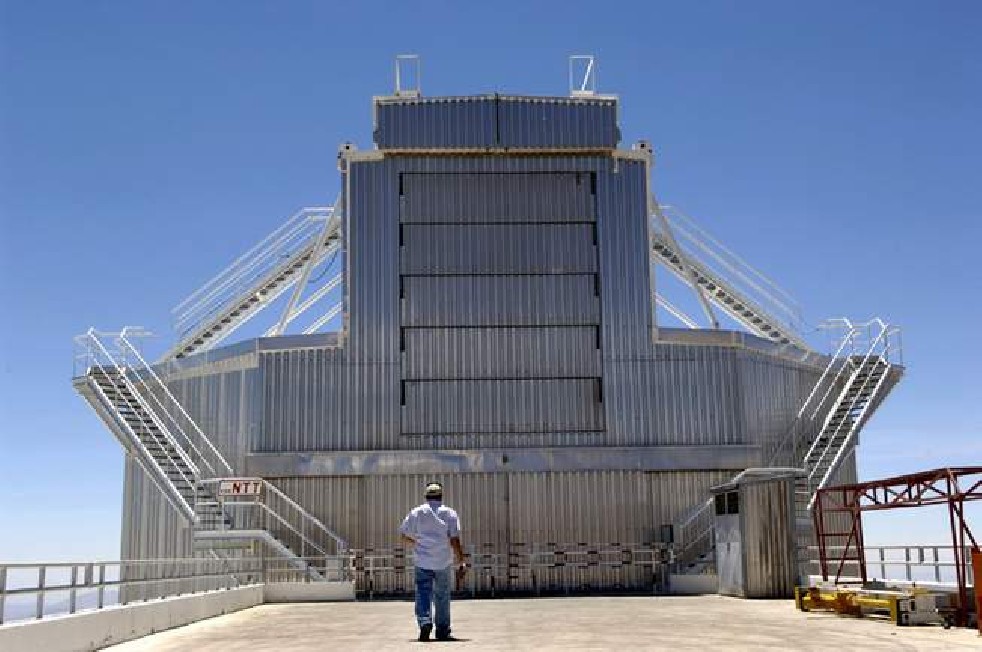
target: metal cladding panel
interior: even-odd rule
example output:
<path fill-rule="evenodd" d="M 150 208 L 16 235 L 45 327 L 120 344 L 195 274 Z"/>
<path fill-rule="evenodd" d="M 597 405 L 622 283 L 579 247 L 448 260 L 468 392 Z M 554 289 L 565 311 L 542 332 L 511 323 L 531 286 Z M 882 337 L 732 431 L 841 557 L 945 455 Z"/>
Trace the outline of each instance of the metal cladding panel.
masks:
<path fill-rule="evenodd" d="M 170 504 L 156 485 L 136 462 L 127 456 L 125 466 L 122 514 L 121 560 L 187 558 L 193 556 L 192 530 L 182 516 Z"/>
<path fill-rule="evenodd" d="M 819 374 L 815 369 L 751 351 L 740 351 L 737 356 L 739 373 L 734 381 L 740 389 L 740 411 L 748 438 L 763 447 L 765 454 L 762 464 L 770 466 L 795 466 L 801 463 L 790 458 L 793 447 L 789 444 L 781 448 L 781 456 L 771 464 L 771 458 L 786 436 L 803 437 L 806 433 L 795 420 L 798 411 L 817 381 Z M 813 433 L 821 424 L 812 424 L 811 428 L 806 428 L 808 434 Z M 801 431 L 796 434 L 790 432 L 793 426 Z"/>
<path fill-rule="evenodd" d="M 573 100 L 562 98 L 501 98 L 498 108 L 499 146 L 515 148 L 594 148 L 615 149 L 619 141 L 619 130 L 617 124 L 617 104 L 615 99 Z"/>
<path fill-rule="evenodd" d="M 634 360 L 651 354 L 654 324 L 652 299 L 653 293 L 650 262 L 649 226 L 647 210 L 647 169 L 644 163 L 637 161 L 614 161 L 597 178 L 598 232 L 602 310 L 604 360 Z"/>
<path fill-rule="evenodd" d="M 401 99 L 384 98 L 375 101 L 376 121 L 374 140 L 380 149 L 440 149 L 546 148 L 614 149 L 619 141 L 619 130 L 617 126 L 617 100 L 612 98 L 515 97 L 494 95 L 483 96 Z"/>
<path fill-rule="evenodd" d="M 740 515 L 743 526 L 742 550 L 746 557 L 744 582 L 746 598 L 789 598 L 793 596 L 797 572 L 795 545 L 796 537 L 793 501 L 793 480 L 748 484 L 740 487 Z"/>
<path fill-rule="evenodd" d="M 398 180 L 392 165 L 367 163 L 350 164 L 347 183 L 348 213 L 345 220 L 348 315 L 346 350 L 354 363 L 376 362 L 399 363 L 399 305 Z"/>
<path fill-rule="evenodd" d="M 415 451 L 475 449 L 497 449 L 504 448 L 527 449 L 558 446 L 566 447 L 601 446 L 605 444 L 605 433 L 601 431 L 580 431 L 582 432 L 484 433 L 416 434 L 405 434 L 399 443 L 400 448 Z"/>
<path fill-rule="evenodd" d="M 679 471 L 651 473 L 652 508 L 655 526 L 677 523 L 690 509 L 706 500 L 710 495 L 709 489 L 731 479 L 740 469 L 733 470 Z"/>
<path fill-rule="evenodd" d="M 491 378 L 583 377 L 600 375 L 600 358 L 597 346 L 597 326 L 577 327 L 507 328 L 464 328 L 446 329 L 412 328 L 404 330 L 405 350 L 403 361 L 403 379 Z"/>
<path fill-rule="evenodd" d="M 364 506 L 366 476 L 322 476 L 320 477 L 271 477 L 266 479 L 346 541 L 350 548 L 362 548 L 367 546 L 364 535 L 364 527 L 367 516 Z M 382 546 L 392 542 L 380 541 L 372 545 Z"/>
<path fill-rule="evenodd" d="M 456 98 L 410 99 L 395 101 L 375 102 L 376 122 L 374 141 L 380 149 L 440 148 L 493 148 L 496 143 L 496 103 L 491 98 L 460 97 Z"/>
<path fill-rule="evenodd" d="M 605 387 L 604 395 L 609 439 L 610 445 L 708 445 L 749 443 L 739 413 L 739 389 L 736 384 L 736 362 L 733 350 L 680 345 L 659 345 L 654 359 L 637 361 L 604 361 Z"/>
<path fill-rule="evenodd" d="M 596 294 L 595 277 L 591 275 L 555 275 L 551 276 L 476 276 L 404 277 L 403 282 L 403 326 L 421 327 L 472 326 L 544 326 L 597 324 L 599 319 L 599 299 Z"/>
<path fill-rule="evenodd" d="M 311 446 L 319 450 L 396 448 L 399 434 L 400 322 L 398 257 L 398 176 L 391 160 L 378 163 L 352 163 L 347 174 L 346 198 L 348 209 L 345 220 L 347 273 L 347 317 L 343 384 L 345 388 L 340 437 L 335 440 L 329 432 L 321 433 Z"/>
<path fill-rule="evenodd" d="M 597 258 L 593 224 L 523 224 L 437 225 L 407 224 L 402 226 L 401 273 L 405 275 L 433 274 L 546 274 L 593 273 L 597 271 Z"/>
<path fill-rule="evenodd" d="M 591 174 L 585 170 L 569 172 L 537 171 L 529 173 L 505 172 L 474 172 L 466 168 L 480 167 L 472 164 L 455 173 L 434 172 L 421 174 L 407 171 L 401 174 L 401 223 L 409 224 L 541 223 L 593 222 L 595 218 L 594 201 L 594 187 Z M 475 164 L 481 161 L 471 159 Z"/>
<path fill-rule="evenodd" d="M 356 445 L 355 441 L 343 441 L 348 432 L 343 428 L 347 394 L 344 350 L 339 348 L 267 351 L 260 355 L 260 371 L 264 382 L 262 397 L 263 424 L 253 443 L 253 452 L 317 450 L 330 450 Z"/>
<path fill-rule="evenodd" d="M 654 541 L 657 536 L 657 527 L 653 519 L 649 474 L 635 471 L 597 471 L 593 472 L 561 472 L 517 473 L 509 475 L 509 528 L 513 541 L 523 543 L 637 543 Z"/>
<path fill-rule="evenodd" d="M 603 429 L 603 418 L 598 393 L 598 382 L 594 379 L 527 380 L 512 380 L 406 381 L 403 414 L 403 432 L 407 434 L 564 432 Z"/>

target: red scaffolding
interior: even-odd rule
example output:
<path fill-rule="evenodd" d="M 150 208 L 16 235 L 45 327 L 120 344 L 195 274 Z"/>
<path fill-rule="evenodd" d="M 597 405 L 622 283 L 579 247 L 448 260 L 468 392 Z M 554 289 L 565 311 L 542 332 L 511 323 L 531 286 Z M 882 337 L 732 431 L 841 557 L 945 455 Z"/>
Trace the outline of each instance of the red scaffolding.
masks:
<path fill-rule="evenodd" d="M 863 512 L 946 504 L 948 508 L 958 592 L 958 603 L 955 616 L 957 624 L 965 626 L 969 609 L 967 586 L 971 556 L 967 552 L 969 545 L 978 553 L 979 544 L 970 530 L 964 514 L 964 502 L 982 500 L 982 467 L 944 468 L 874 481 L 826 488 L 818 491 L 814 505 L 813 516 L 823 580 L 829 581 L 831 561 L 834 568 L 834 581 L 838 584 L 847 563 L 853 562 L 858 566 L 863 583 L 867 582 L 867 576 L 861 516 Z M 849 522 L 846 530 L 828 529 L 829 519 L 838 523 Z M 838 544 L 833 540 L 845 538 L 844 544 Z M 846 515 L 846 518 L 835 519 L 836 514 Z M 980 578 L 975 577 L 976 593 Z M 841 549 L 841 555 L 829 551 Z"/>

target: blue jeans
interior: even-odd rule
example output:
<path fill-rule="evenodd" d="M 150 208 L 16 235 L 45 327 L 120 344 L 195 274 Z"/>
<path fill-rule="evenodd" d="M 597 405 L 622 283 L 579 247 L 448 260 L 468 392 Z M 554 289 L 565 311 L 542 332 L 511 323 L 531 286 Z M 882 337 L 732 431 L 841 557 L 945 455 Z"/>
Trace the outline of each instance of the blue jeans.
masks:
<path fill-rule="evenodd" d="M 452 566 L 439 570 L 433 570 L 415 567 L 415 613 L 419 627 L 428 624 L 434 624 L 438 631 L 448 631 L 450 627 L 450 579 Z M 431 603 L 435 603 L 435 623 L 432 617 Z"/>

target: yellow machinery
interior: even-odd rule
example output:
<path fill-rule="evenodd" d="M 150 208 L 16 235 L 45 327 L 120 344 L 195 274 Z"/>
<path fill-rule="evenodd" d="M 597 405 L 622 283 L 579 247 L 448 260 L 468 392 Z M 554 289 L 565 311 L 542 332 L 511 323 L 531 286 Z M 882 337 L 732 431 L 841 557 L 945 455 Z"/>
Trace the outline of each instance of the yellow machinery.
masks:
<path fill-rule="evenodd" d="M 795 587 L 795 604 L 800 611 L 830 611 L 843 615 L 863 616 L 873 614 L 888 615 L 890 620 L 899 626 L 927 624 L 941 624 L 947 628 L 952 624 L 951 616 L 938 610 L 939 597 L 943 600 L 945 596 L 939 593 L 917 588 L 903 589 L 873 588 L 869 589 L 854 587 L 830 585 L 812 587 Z"/>

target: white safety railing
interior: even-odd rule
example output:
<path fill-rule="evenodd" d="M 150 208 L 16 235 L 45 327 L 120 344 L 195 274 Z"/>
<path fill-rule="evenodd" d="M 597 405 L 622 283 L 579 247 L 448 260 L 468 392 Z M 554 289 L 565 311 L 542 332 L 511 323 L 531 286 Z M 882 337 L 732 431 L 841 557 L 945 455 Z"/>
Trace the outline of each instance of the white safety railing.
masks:
<path fill-rule="evenodd" d="M 651 219 L 654 234 L 669 237 L 671 242 L 678 245 L 688 264 L 717 281 L 744 306 L 754 309 L 755 313 L 771 321 L 785 333 L 795 336 L 800 342 L 804 326 L 800 305 L 787 291 L 744 260 L 701 227 L 690 217 L 675 207 L 667 205 L 658 205 L 671 231 L 667 234 L 660 219 Z M 689 284 L 690 279 L 682 279 Z M 716 300 L 711 294 L 710 300 Z"/>
<path fill-rule="evenodd" d="M 235 478 L 240 482 L 252 482 L 260 485 L 261 489 L 257 494 L 237 496 L 222 496 L 219 488 L 224 479 L 207 479 L 201 483 L 216 500 L 199 503 L 199 512 L 206 508 L 211 508 L 217 516 L 219 509 L 222 516 L 214 526 L 215 531 L 263 530 L 269 533 L 298 558 L 310 556 L 329 556 L 343 554 L 347 549 L 347 544 L 343 539 L 274 485 L 261 478 Z"/>
<path fill-rule="evenodd" d="M 714 499 L 710 498 L 683 515 L 673 527 L 674 564 L 676 572 L 686 573 L 693 569 L 709 572 L 714 568 L 714 560 L 709 558 L 715 546 L 715 532 Z"/>
<path fill-rule="evenodd" d="M 136 387 L 165 417 L 171 431 L 176 439 L 187 447 L 193 454 L 199 474 L 206 470 L 208 476 L 229 475 L 233 473 L 232 467 L 210 439 L 191 417 L 153 368 L 142 355 L 137 347 L 129 338 L 150 336 L 150 332 L 138 327 L 124 327 L 115 340 L 118 354 L 137 381 Z"/>
<path fill-rule="evenodd" d="M 816 492 L 827 485 L 877 401 L 879 390 L 887 381 L 893 360 L 902 361 L 902 351 L 899 328 L 893 327 L 877 317 L 867 322 L 853 326 L 854 337 L 850 338 L 853 350 L 849 358 L 848 372 L 856 382 L 846 382 L 829 411 L 823 414 L 820 410 L 827 397 L 833 395 L 837 383 L 829 384 L 823 397 L 811 415 L 812 420 L 824 417 L 821 431 L 822 437 L 816 436 L 803 458 L 808 475 L 803 483 L 811 495 L 808 502 L 808 510 L 813 507 Z M 843 409 L 845 414 L 830 432 L 829 427 L 835 415 Z M 845 368 L 839 373 L 847 373 Z"/>
<path fill-rule="evenodd" d="M 954 554 L 955 548 L 949 545 L 910 545 L 876 546 L 864 545 L 864 558 L 868 579 L 891 582 L 929 584 L 957 586 L 956 569 Z M 821 571 L 818 546 L 809 546 L 806 550 L 806 574 L 820 579 Z M 858 560 L 845 560 L 843 582 L 860 581 Z M 845 550 L 845 546 L 827 546 L 828 554 L 833 558 Z M 972 565 L 967 565 L 967 582 L 970 586 L 975 584 L 972 574 Z M 971 559 L 971 549 L 967 547 L 963 550 L 964 559 Z M 852 578 L 847 577 L 852 570 Z"/>
<path fill-rule="evenodd" d="M 263 581 L 263 560 L 254 557 L 233 559 L 200 558 L 115 561 L 0 563 L 0 623 L 59 615 L 180 595 L 240 587 Z"/>
<path fill-rule="evenodd" d="M 189 296 L 172 310 L 175 330 L 182 335 L 189 333 L 205 322 L 233 300 L 254 287 L 285 261 L 304 249 L 323 231 L 325 220 L 330 218 L 333 213 L 332 207 L 308 207 L 297 212 L 282 225 L 234 261 L 227 267 Z"/>
<path fill-rule="evenodd" d="M 589 591 L 660 590 L 666 590 L 669 567 L 669 545 L 660 543 L 550 543 L 512 544 L 502 547 L 468 545 L 464 547 L 468 571 L 455 588 L 458 592 L 475 596 L 494 596 L 509 592 L 530 595 L 568 594 L 583 591 Z M 414 564 L 410 548 L 397 547 L 374 549 L 352 549 L 353 578 L 359 594 L 368 598 L 385 595 L 407 595 L 412 593 Z"/>

